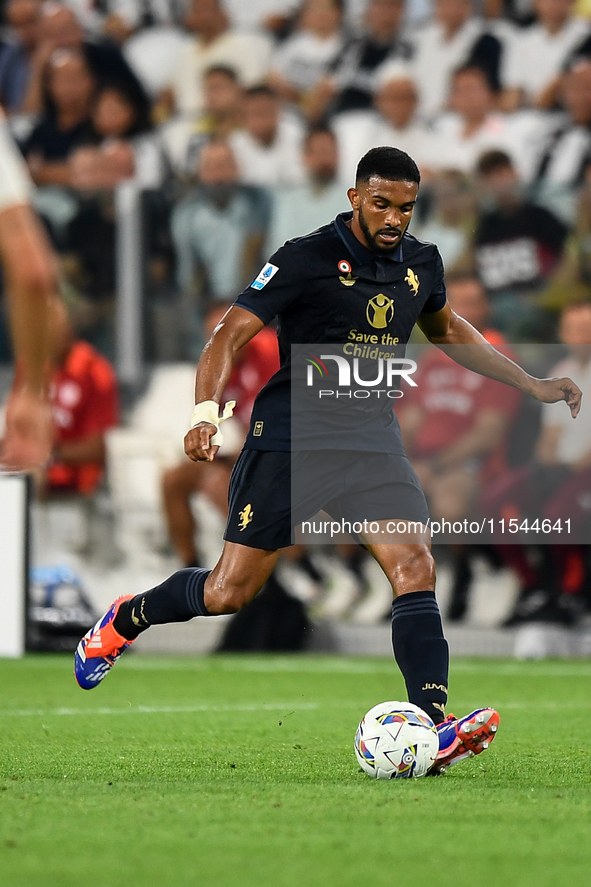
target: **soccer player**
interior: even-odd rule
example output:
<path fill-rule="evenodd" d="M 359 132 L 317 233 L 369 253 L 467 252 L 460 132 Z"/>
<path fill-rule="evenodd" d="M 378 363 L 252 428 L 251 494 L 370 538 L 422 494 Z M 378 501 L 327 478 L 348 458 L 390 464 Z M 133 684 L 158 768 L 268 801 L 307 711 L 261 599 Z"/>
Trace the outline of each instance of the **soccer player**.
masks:
<path fill-rule="evenodd" d="M 3 467 L 13 470 L 32 469 L 44 464 L 49 458 L 52 442 L 52 416 L 47 400 L 47 367 L 49 355 L 49 315 L 50 305 L 57 292 L 57 278 L 54 260 L 45 235 L 29 203 L 32 186 L 25 166 L 10 136 L 5 119 L 0 109 L 0 259 L 5 279 L 15 360 L 15 383 L 7 406 L 6 425 L 0 461 Z"/>
<path fill-rule="evenodd" d="M 292 373 L 291 344 L 330 343 L 341 350 L 360 332 L 366 341 L 407 342 L 415 322 L 434 345 L 455 345 L 453 357 L 469 369 L 513 386 L 547 403 L 565 400 L 574 417 L 579 411 L 581 391 L 570 379 L 535 379 L 495 349 L 469 324 L 452 311 L 446 301 L 442 262 L 436 246 L 418 241 L 407 232 L 417 197 L 421 174 L 409 155 L 391 146 L 371 149 L 359 162 L 355 186 L 347 192 L 353 210 L 311 234 L 285 243 L 228 311 L 205 348 L 197 368 L 195 408 L 185 443 L 186 454 L 194 461 L 214 461 L 220 443 L 221 401 L 235 354 L 266 324 L 278 316 L 281 367 L 259 394 L 252 413 L 249 435 L 232 475 L 224 550 L 214 570 L 184 569 L 146 593 L 119 598 L 80 642 L 75 659 L 75 674 L 81 688 L 94 688 L 137 636 L 151 625 L 237 611 L 252 599 L 272 572 L 280 549 L 291 544 L 293 525 L 323 508 L 332 516 L 358 520 L 361 513 L 382 527 L 388 519 L 418 523 L 425 535 L 407 542 L 406 533 L 384 545 L 379 536 L 360 535 L 360 539 L 381 566 L 393 587 L 392 636 L 394 653 L 406 683 L 409 700 L 422 708 L 438 726 L 440 751 L 432 772 L 440 772 L 465 757 L 482 752 L 494 737 L 500 718 L 492 708 L 479 709 L 462 719 L 445 714 L 448 682 L 448 649 L 435 596 L 435 567 L 428 540 L 428 513 L 423 492 L 403 451 L 398 424 L 390 407 L 366 413 L 363 423 L 327 432 L 319 449 L 297 454 L 318 480 L 301 494 L 290 485 L 292 434 L 290 429 Z"/>

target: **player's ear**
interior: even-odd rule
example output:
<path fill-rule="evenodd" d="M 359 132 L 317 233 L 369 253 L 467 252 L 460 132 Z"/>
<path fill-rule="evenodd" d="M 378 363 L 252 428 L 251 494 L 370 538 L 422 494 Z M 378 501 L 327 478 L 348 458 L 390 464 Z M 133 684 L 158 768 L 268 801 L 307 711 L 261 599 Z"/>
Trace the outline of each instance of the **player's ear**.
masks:
<path fill-rule="evenodd" d="M 358 190 L 355 188 L 351 188 L 347 190 L 347 195 L 353 209 L 356 210 L 359 208 L 360 200 L 360 196 Z"/>

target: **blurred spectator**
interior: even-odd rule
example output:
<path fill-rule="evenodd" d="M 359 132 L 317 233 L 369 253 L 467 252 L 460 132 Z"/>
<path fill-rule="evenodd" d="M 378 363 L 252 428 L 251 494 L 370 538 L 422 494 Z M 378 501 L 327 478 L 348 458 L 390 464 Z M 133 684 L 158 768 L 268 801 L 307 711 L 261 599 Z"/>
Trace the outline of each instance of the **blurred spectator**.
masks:
<path fill-rule="evenodd" d="M 542 430 L 537 449 L 537 458 L 542 465 L 552 466 L 559 465 L 566 466 L 575 477 L 571 476 L 562 490 L 561 502 L 547 503 L 545 511 L 550 516 L 564 516 L 588 524 L 591 517 L 591 503 L 588 496 L 584 502 L 582 496 L 583 489 L 591 490 L 591 409 L 583 409 L 580 414 L 581 423 L 573 422 L 568 410 L 558 410 L 559 404 L 545 404 L 542 409 Z M 550 375 L 559 377 L 567 375 L 575 381 L 587 397 L 591 398 L 591 302 L 568 306 L 561 315 L 559 334 L 560 341 L 567 346 L 568 356 L 551 370 Z"/>
<path fill-rule="evenodd" d="M 306 98 L 307 94 L 317 86 L 337 57 L 343 46 L 344 36 L 342 27 L 343 21 L 343 0 L 306 0 L 299 14 L 296 31 L 280 45 L 273 56 L 268 82 L 281 97 L 291 102 L 298 103 Z"/>
<path fill-rule="evenodd" d="M 60 243 L 61 250 L 69 256 L 67 265 L 71 282 L 75 282 L 95 301 L 94 314 L 102 301 L 105 307 L 114 294 L 116 277 L 115 256 L 116 227 L 113 191 L 121 182 L 133 180 L 139 188 L 154 189 L 161 185 L 164 171 L 163 157 L 157 137 L 152 133 L 148 110 L 143 101 L 117 87 L 103 87 L 99 94 L 92 114 L 93 134 L 97 143 L 77 148 L 68 160 L 69 183 L 76 193 L 70 197 L 75 200 L 75 207 Z"/>
<path fill-rule="evenodd" d="M 268 238 L 265 252 L 270 255 L 291 238 L 302 236 L 334 219 L 338 214 L 349 209 L 349 203 L 345 189 L 337 179 L 338 163 L 338 151 L 334 134 L 329 128 L 313 128 L 307 134 L 304 143 L 303 156 L 307 177 L 307 183 L 297 188 L 276 189 L 272 196 L 272 207 Z"/>
<path fill-rule="evenodd" d="M 208 69 L 203 75 L 204 101 L 203 111 L 191 117 L 178 117 L 165 124 L 162 130 L 162 137 L 169 158 L 176 172 L 182 176 L 195 171 L 199 151 L 205 142 L 213 136 L 227 138 L 242 124 L 243 92 L 234 69 L 229 67 L 216 65 Z"/>
<path fill-rule="evenodd" d="M 471 517 L 483 483 L 490 482 L 505 466 L 505 448 L 508 431 L 519 407 L 521 396 L 518 391 L 464 369 L 445 353 L 437 349 L 430 349 L 419 365 L 417 385 L 408 401 L 398 409 L 405 446 L 428 498 L 431 517 L 436 520 L 458 521 Z M 499 347 L 505 342 L 498 332 L 488 326 L 488 303 L 482 286 L 476 278 L 449 278 L 448 295 L 451 308 L 479 330 L 489 342 Z M 454 574 L 448 618 L 461 619 L 465 612 L 472 578 L 471 545 L 462 545 L 457 535 L 450 550 L 453 560 Z M 510 356 L 505 347 L 500 348 Z"/>
<path fill-rule="evenodd" d="M 492 314 L 495 325 L 510 336 L 512 341 L 531 341 L 548 333 L 548 318 L 535 296 L 542 288 L 560 258 L 567 234 L 567 228 L 548 211 L 523 199 L 517 174 L 508 155 L 500 151 L 492 151 L 483 155 L 478 164 L 480 195 L 485 208 L 479 215 L 473 240 L 474 261 L 477 272 L 492 300 Z"/>
<path fill-rule="evenodd" d="M 100 26 L 101 33 L 119 45 L 125 43 L 134 32 L 159 26 L 168 26 L 177 24 L 184 9 L 184 4 L 180 4 L 174 0 L 103 0 L 103 6 L 105 13 Z M 97 6 L 95 0 L 86 0 L 92 8 Z"/>
<path fill-rule="evenodd" d="M 240 171 L 240 178 L 243 183 L 268 187 L 301 185 L 305 179 L 301 153 L 304 131 L 299 121 L 283 111 L 280 99 L 269 86 L 256 86 L 246 91 L 243 102 L 243 129 L 235 132 L 229 137 Z"/>
<path fill-rule="evenodd" d="M 507 111 L 512 111 L 521 105 L 548 108 L 555 104 L 557 93 L 557 83 L 564 64 L 575 49 L 584 42 L 591 32 L 591 23 L 574 15 L 575 0 L 533 0 L 537 21 L 519 32 L 509 44 L 502 63 L 502 80 L 504 88 L 503 105 Z"/>
<path fill-rule="evenodd" d="M 74 150 L 81 145 L 93 140 L 93 132 L 90 118 L 93 98 L 96 90 L 96 82 L 81 51 L 73 49 L 59 49 L 54 52 L 47 63 L 47 78 L 45 82 L 44 111 L 35 127 L 22 146 L 23 151 L 33 178 L 37 185 L 70 185 L 71 173 L 68 161 Z"/>
<path fill-rule="evenodd" d="M 290 22 L 297 10 L 299 4 L 298 0 L 251 0 L 247 3 L 242 0 L 224 0 L 224 7 L 229 16 L 232 26 L 238 29 L 249 30 L 261 29 L 272 33 L 283 32 Z"/>
<path fill-rule="evenodd" d="M 67 261 L 69 281 L 95 302 L 91 312 L 95 316 L 101 302 L 105 308 L 115 291 L 115 218 L 112 190 L 123 181 L 134 179 L 141 188 L 158 188 L 162 182 L 164 167 L 159 145 L 151 130 L 148 107 L 143 91 L 117 85 L 103 87 L 95 101 L 95 82 L 80 50 L 57 50 L 49 61 L 47 111 L 22 147 L 35 181 L 41 185 L 62 187 L 40 189 L 35 196 L 36 206 L 48 224 L 55 244 Z"/>
<path fill-rule="evenodd" d="M 135 94 L 116 86 L 106 86 L 100 91 L 92 115 L 94 134 L 100 141 L 97 146 L 77 149 L 70 161 L 72 187 L 87 190 L 112 188 L 125 179 L 133 178 L 139 187 L 147 189 L 160 187 L 163 176 L 163 160 L 160 145 L 152 130 L 148 105 L 144 100 L 143 94 Z"/>
<path fill-rule="evenodd" d="M 268 199 L 262 189 L 240 184 L 238 166 L 232 149 L 228 143 L 216 138 L 204 145 L 200 153 L 197 168 L 199 184 L 173 211 L 171 222 L 172 234 L 177 257 L 177 278 L 183 294 L 197 293 L 201 305 L 207 300 L 228 301 L 254 278 L 259 267 L 262 244 L 268 221 Z"/>
<path fill-rule="evenodd" d="M 562 91 L 565 111 L 550 115 L 544 115 L 539 128 L 527 144 L 528 162 L 533 188 L 539 200 L 552 207 L 563 218 L 570 220 L 574 214 L 574 192 L 583 182 L 585 166 L 591 154 L 591 60 L 577 60 L 564 77 Z"/>
<path fill-rule="evenodd" d="M 493 83 L 498 83 L 498 61 L 501 49 L 498 39 L 486 32 L 484 22 L 473 17 L 472 0 L 435 0 L 433 19 L 418 31 L 415 38 L 415 53 L 412 64 L 415 78 L 418 86 L 421 113 L 429 118 L 444 110 L 449 90 L 451 73 L 459 67 L 466 64 L 477 65 L 485 70 Z"/>
<path fill-rule="evenodd" d="M 31 61 L 31 71 L 27 92 L 21 110 L 26 113 L 38 113 L 42 110 L 45 87 L 44 81 L 47 62 L 56 49 L 75 50 L 83 54 L 94 79 L 101 85 L 107 82 L 126 88 L 142 91 L 142 86 L 117 47 L 107 41 L 103 42 L 95 39 L 85 39 L 84 32 L 74 12 L 68 6 L 49 0 L 42 7 L 39 29 L 39 40 Z"/>
<path fill-rule="evenodd" d="M 507 117 L 496 109 L 496 94 L 486 73 L 477 65 L 467 65 L 456 70 L 452 76 L 449 106 L 452 113 L 442 115 L 434 122 L 435 146 L 431 163 L 438 168 L 456 168 L 468 174 L 474 172 L 477 160 L 482 152 L 493 147 L 509 149 L 514 147 L 516 134 Z"/>
<path fill-rule="evenodd" d="M 381 66 L 396 61 L 408 61 L 412 54 L 411 44 L 401 35 L 406 0 L 368 0 L 364 24 L 364 32 L 348 41 L 332 64 L 329 74 L 320 80 L 308 100 L 309 117 L 318 118 L 325 112 L 331 115 L 346 112 L 369 109 L 372 105 L 376 74 Z"/>
<path fill-rule="evenodd" d="M 446 272 L 453 275 L 469 268 L 469 256 L 475 216 L 474 195 L 471 180 L 458 170 L 443 170 L 433 176 L 428 186 L 428 195 L 430 200 L 428 217 L 422 222 L 413 222 L 413 233 L 421 240 L 436 243 L 442 258 Z"/>
<path fill-rule="evenodd" d="M 30 74 L 31 59 L 38 43 L 41 8 L 41 0 L 9 0 L 5 8 L 6 19 L 10 27 L 9 35 L 3 38 L 0 44 L 0 102 L 6 112 L 11 113 L 19 110 L 25 98 Z"/>
<path fill-rule="evenodd" d="M 560 310 L 570 303 L 591 299 L 591 158 L 585 165 L 585 179 L 579 194 L 575 221 L 567 239 L 561 260 L 550 276 L 547 289 L 543 292 L 543 305 L 552 310 Z"/>
<path fill-rule="evenodd" d="M 184 12 L 184 4 L 173 3 L 175 15 L 179 17 L 179 24 L 157 24 L 140 28 L 121 45 L 123 55 L 149 95 L 155 99 L 166 90 L 176 73 L 179 58 L 184 55 L 192 44 L 191 36 L 179 25 Z M 168 116 L 173 95 L 169 93 L 168 102 L 161 109 L 164 117 Z"/>
<path fill-rule="evenodd" d="M 378 72 L 373 110 L 348 112 L 335 116 L 332 125 L 337 135 L 340 155 L 340 180 L 347 188 L 354 179 L 356 167 L 360 157 L 369 149 L 382 145 L 393 145 L 409 153 L 418 164 L 424 177 L 428 172 L 435 149 L 432 131 L 417 119 L 418 96 L 415 83 L 408 69 L 399 63 L 387 64 Z"/>
<path fill-rule="evenodd" d="M 103 478 L 105 459 L 105 433 L 118 424 L 118 395 L 115 373 L 108 361 L 86 342 L 76 338 L 75 333 L 63 304 L 57 302 L 53 324 L 53 342 L 55 346 L 55 366 L 50 389 L 50 400 L 53 408 L 55 427 L 55 441 L 52 460 L 46 470 L 42 486 L 45 495 L 68 494 L 92 495 Z"/>
<path fill-rule="evenodd" d="M 516 25 L 530 25 L 533 19 L 533 10 L 531 0 L 484 0 L 482 7 L 482 11 L 487 20 L 487 24 L 500 25 L 502 30 L 506 32 L 506 25 L 511 29 Z"/>
<path fill-rule="evenodd" d="M 166 471 L 163 480 L 163 498 L 170 539 L 175 551 L 185 566 L 197 566 L 200 562 L 196 548 L 196 526 L 190 502 L 195 494 L 202 493 L 225 518 L 227 514 L 228 486 L 232 467 L 249 427 L 250 417 L 255 398 L 259 391 L 279 368 L 277 337 L 275 331 L 265 328 L 246 344 L 238 354 L 224 393 L 224 401 L 235 400 L 236 406 L 232 421 L 236 446 L 228 446 L 230 436 L 214 462 L 206 465 L 185 459 L 178 465 Z M 208 311 L 204 325 L 206 337 L 210 337 L 228 309 L 229 304 L 215 306 Z"/>
<path fill-rule="evenodd" d="M 575 422 L 563 403 L 542 405 L 542 428 L 537 445 L 534 464 L 515 469 L 502 478 L 487 491 L 483 504 L 484 514 L 516 520 L 519 525 L 526 516 L 531 521 L 549 521 L 553 532 L 544 535 L 544 543 L 557 543 L 543 545 L 535 558 L 530 546 L 504 545 L 499 547 L 505 561 L 518 572 L 522 587 L 520 599 L 506 624 L 510 625 L 534 619 L 555 620 L 568 623 L 572 621 L 578 607 L 572 595 L 582 591 L 585 571 L 580 566 L 581 555 L 577 545 L 562 543 L 568 539 L 588 546 L 591 532 L 591 410 L 583 408 Z M 585 403 L 591 396 L 591 303 L 582 303 L 565 308 L 560 319 L 559 338 L 568 348 L 569 355 L 550 370 L 549 376 L 568 376 L 582 389 Z M 530 537 L 523 535 L 513 539 L 525 541 Z"/>
<path fill-rule="evenodd" d="M 272 47 L 271 40 L 263 34 L 242 32 L 232 29 L 227 15 L 219 0 L 191 0 L 185 19 L 185 28 L 195 36 L 179 56 L 175 73 L 161 102 L 162 107 L 175 108 L 178 113 L 191 115 L 201 110 L 203 103 L 202 75 L 205 70 L 215 65 L 227 66 L 236 70 L 241 85 L 249 87 L 262 82 L 268 71 Z"/>
<path fill-rule="evenodd" d="M 501 455 L 500 451 L 510 423 L 517 410 L 520 398 L 518 391 L 463 368 L 442 351 L 431 347 L 419 366 L 417 384 L 410 397 L 405 396 L 398 409 L 405 446 L 429 500 L 431 517 L 437 520 L 459 521 L 469 514 L 479 492 L 479 480 L 483 470 L 489 471 Z M 503 337 L 495 330 L 488 327 L 488 303 L 483 287 L 477 279 L 467 277 L 448 280 L 448 296 L 450 307 L 482 333 L 495 346 L 503 343 Z"/>

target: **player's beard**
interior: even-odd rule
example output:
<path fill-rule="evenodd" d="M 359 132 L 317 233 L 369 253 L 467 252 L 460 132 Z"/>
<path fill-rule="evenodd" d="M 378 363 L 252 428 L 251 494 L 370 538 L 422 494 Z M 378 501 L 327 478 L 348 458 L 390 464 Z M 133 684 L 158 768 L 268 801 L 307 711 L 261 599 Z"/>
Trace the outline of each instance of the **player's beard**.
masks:
<path fill-rule="evenodd" d="M 362 207 L 359 205 L 358 215 L 359 221 L 359 225 L 369 247 L 372 250 L 379 253 L 389 253 L 398 247 L 400 242 L 401 237 L 394 244 L 387 246 L 380 245 L 376 240 L 376 236 L 381 231 L 387 229 L 381 229 L 374 235 L 371 233 L 366 220 L 363 214 Z M 401 235 L 405 233 L 402 230 Z"/>

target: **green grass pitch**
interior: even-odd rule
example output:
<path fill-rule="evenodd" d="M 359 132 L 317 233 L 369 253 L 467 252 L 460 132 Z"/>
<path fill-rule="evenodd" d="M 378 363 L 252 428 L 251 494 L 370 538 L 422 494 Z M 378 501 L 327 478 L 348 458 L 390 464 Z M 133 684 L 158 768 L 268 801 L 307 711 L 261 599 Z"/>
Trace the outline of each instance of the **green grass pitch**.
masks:
<path fill-rule="evenodd" d="M 489 752 L 454 767 L 445 777 L 393 782 L 370 780 L 357 766 L 352 747 L 357 721 L 376 702 L 404 697 L 402 681 L 392 660 L 322 657 L 262 657 L 160 658 L 128 655 L 100 687 L 88 693 L 75 687 L 70 657 L 39 656 L 0 663 L 0 887 L 63 887 L 127 885 L 136 887 L 392 887 L 432 883 L 440 887 L 479 883 L 517 887 L 587 887 L 591 882 L 591 662 L 524 662 L 456 659 L 452 669 L 450 708 L 459 714 L 490 703 L 502 713 L 499 734 Z"/>

